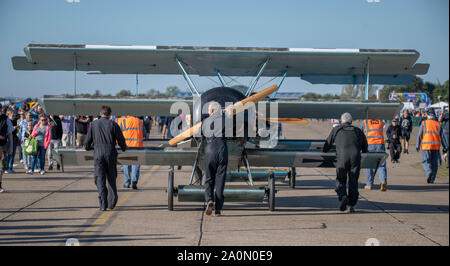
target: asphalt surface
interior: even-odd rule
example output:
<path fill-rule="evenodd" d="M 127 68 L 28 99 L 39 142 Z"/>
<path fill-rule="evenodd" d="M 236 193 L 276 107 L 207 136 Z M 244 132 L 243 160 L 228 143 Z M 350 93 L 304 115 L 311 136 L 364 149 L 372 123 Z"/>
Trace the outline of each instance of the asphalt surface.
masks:
<path fill-rule="evenodd" d="M 228 246 L 281 245 L 297 246 L 302 245 L 324 246 L 333 245 L 349 245 L 364 246 L 369 238 L 383 246 L 402 245 L 449 246 L 449 177 L 438 177 L 435 184 L 427 184 L 423 169 L 411 166 L 422 159 L 412 146 L 409 154 L 402 154 L 399 165 L 388 162 L 388 192 L 379 191 L 379 180 L 376 176 L 374 191 L 364 190 L 365 170 L 360 171 L 360 198 L 354 214 L 339 211 L 339 203 L 334 191 L 336 170 L 327 168 L 297 168 L 296 189 L 290 189 L 287 181 L 277 182 L 276 211 L 269 212 L 267 203 L 225 203 L 222 217 L 204 216 L 204 203 L 181 203 L 175 200 L 175 211 L 168 211 L 166 194 L 168 166 L 142 166 L 138 190 L 122 188 L 123 175 L 120 170 L 117 182 L 119 193 L 119 202 L 113 211 L 99 212 L 97 194 L 93 178 L 93 166 L 65 166 L 65 172 L 51 171 L 44 175 L 27 175 L 21 164 L 17 165 L 15 174 L 4 174 L 3 183 L 6 192 L 0 194 L 0 245 L 65 245 L 68 239 L 76 238 L 80 245 L 146 245 L 169 246 L 176 245 L 197 246 L 224 245 Z M 285 126 L 285 137 L 290 138 L 325 139 L 331 130 L 331 123 L 314 121 L 307 126 Z M 185 167 L 175 171 L 175 185 L 187 185 L 192 167 Z"/>

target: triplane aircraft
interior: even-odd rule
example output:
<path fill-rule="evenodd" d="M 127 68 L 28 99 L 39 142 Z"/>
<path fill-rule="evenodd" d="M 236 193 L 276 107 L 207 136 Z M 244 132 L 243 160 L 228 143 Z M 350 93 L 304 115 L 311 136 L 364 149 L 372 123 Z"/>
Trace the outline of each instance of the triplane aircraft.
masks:
<path fill-rule="evenodd" d="M 203 121 L 198 114 L 209 101 L 216 101 L 225 109 L 225 103 L 242 104 L 250 102 L 263 106 L 258 108 L 258 113 L 270 114 L 269 107 L 260 103 L 277 103 L 279 116 L 267 118 L 265 122 L 307 124 L 307 118 L 339 118 L 343 112 L 350 112 L 354 119 L 390 119 L 403 108 L 401 103 L 347 102 L 319 102 L 281 101 L 276 98 L 276 93 L 285 77 L 298 77 L 314 84 L 366 84 L 366 101 L 369 82 L 373 84 L 409 84 L 414 76 L 427 73 L 429 65 L 416 63 L 420 53 L 414 50 L 358 49 L 263 48 L 243 47 L 147 46 L 71 45 L 59 44 L 29 44 L 25 49 L 25 55 L 11 58 L 15 70 L 49 70 L 82 71 L 98 74 L 179 74 L 183 75 L 193 96 L 200 98 L 200 105 L 190 100 L 170 99 L 100 99 L 44 97 L 40 100 L 47 114 L 78 115 L 97 115 L 101 105 L 110 105 L 114 115 L 140 115 L 173 116 L 170 110 L 172 105 L 177 102 L 185 103 L 196 120 L 192 121 L 194 126 L 170 140 L 157 140 L 163 145 L 129 149 L 125 152 L 119 152 L 118 164 L 165 165 L 180 165 L 193 166 L 189 184 L 175 187 L 173 167 L 169 172 L 168 183 L 168 209 L 173 210 L 175 195 L 179 201 L 204 201 L 204 188 L 201 184 L 201 176 L 196 174 L 204 165 L 204 155 L 201 135 L 196 134 Z M 260 145 L 265 139 L 258 135 L 254 137 L 233 135 L 227 138 L 229 157 L 227 181 L 247 181 L 248 185 L 238 186 L 227 185 L 224 192 L 226 201 L 261 202 L 267 198 L 270 212 L 275 210 L 275 177 L 285 178 L 287 172 L 273 170 L 269 171 L 255 171 L 253 167 L 273 168 L 286 167 L 293 170 L 288 172 L 290 186 L 295 187 L 295 167 L 335 167 L 336 155 L 334 151 L 326 153 L 321 152 L 324 140 L 279 139 L 274 147 L 264 147 Z M 71 148 L 56 150 L 61 164 L 82 165 L 93 162 L 92 152 Z M 201 94 L 189 76 L 194 74 L 201 76 L 217 76 L 222 86 L 205 91 Z M 242 92 L 229 87 L 223 76 L 251 76 L 253 71 L 256 75 L 246 91 Z M 387 157 L 386 152 L 371 152 L 362 155 L 362 168 L 377 168 Z M 254 93 L 261 76 L 282 78 L 278 84 Z M 257 186 L 254 182 L 268 180 L 268 186 Z"/>

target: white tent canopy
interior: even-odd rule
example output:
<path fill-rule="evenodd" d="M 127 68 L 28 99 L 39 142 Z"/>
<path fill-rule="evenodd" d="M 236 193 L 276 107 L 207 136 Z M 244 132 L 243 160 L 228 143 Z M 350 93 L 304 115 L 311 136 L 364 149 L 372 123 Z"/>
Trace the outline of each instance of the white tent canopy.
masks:
<path fill-rule="evenodd" d="M 448 103 L 444 102 L 440 102 L 435 104 L 429 106 L 429 107 L 434 108 L 439 108 L 448 107 Z"/>

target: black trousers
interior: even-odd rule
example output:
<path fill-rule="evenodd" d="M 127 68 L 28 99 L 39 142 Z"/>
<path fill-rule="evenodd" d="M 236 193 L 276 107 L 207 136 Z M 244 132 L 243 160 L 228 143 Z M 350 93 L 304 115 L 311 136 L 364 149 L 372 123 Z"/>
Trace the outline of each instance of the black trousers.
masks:
<path fill-rule="evenodd" d="M 346 158 L 342 159 L 338 158 L 337 163 L 336 171 L 337 175 L 336 182 L 336 187 L 335 191 L 336 191 L 340 201 L 343 196 L 347 196 L 349 200 L 348 205 L 355 206 L 358 200 L 359 193 L 358 190 L 358 182 L 361 166 L 361 160 L 359 156 L 359 159 Z M 348 194 L 347 191 L 347 181 L 348 183 Z"/>
<path fill-rule="evenodd" d="M 396 160 L 400 159 L 400 157 L 402 150 L 402 146 L 400 142 L 399 141 L 397 142 L 393 140 L 390 140 L 389 145 L 390 156 L 392 160 Z"/>
<path fill-rule="evenodd" d="M 100 152 L 94 156 L 95 179 L 95 183 L 97 187 L 99 195 L 99 200 L 100 208 L 106 207 L 112 209 L 114 208 L 117 202 L 118 198 L 116 182 L 117 176 L 117 154 L 109 152 Z"/>
<path fill-rule="evenodd" d="M 224 198 L 223 191 L 224 193 L 225 182 L 228 160 L 228 152 L 226 143 L 223 141 L 212 141 L 214 142 L 207 143 L 205 147 L 205 173 L 206 177 L 205 182 L 205 199 L 207 203 L 210 200 L 214 201 L 215 197 L 215 209 L 220 211 L 222 209 L 224 202 Z"/>

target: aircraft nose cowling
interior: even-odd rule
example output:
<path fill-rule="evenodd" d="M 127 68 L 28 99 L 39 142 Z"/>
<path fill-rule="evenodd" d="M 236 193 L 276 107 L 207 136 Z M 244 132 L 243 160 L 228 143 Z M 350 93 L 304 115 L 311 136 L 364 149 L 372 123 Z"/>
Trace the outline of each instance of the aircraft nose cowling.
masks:
<path fill-rule="evenodd" d="M 218 87 L 211 89 L 202 94 L 200 100 L 199 104 L 194 98 L 193 119 L 194 119 L 193 124 L 200 122 L 199 118 L 201 118 L 201 121 L 208 117 L 207 111 L 207 107 L 203 108 L 206 104 L 212 101 L 217 101 L 223 108 L 227 107 L 224 105 L 231 102 L 233 104 L 244 99 L 246 96 L 239 91 L 232 88 L 226 87 Z M 202 110 L 205 110 L 205 114 L 202 114 Z M 247 117 L 245 114 L 245 121 Z"/>
<path fill-rule="evenodd" d="M 193 119 L 198 121 L 194 121 L 193 124 L 200 122 L 198 119 L 201 118 L 201 122 L 208 117 L 207 110 L 209 102 L 214 101 L 218 102 L 222 108 L 226 108 L 226 103 L 230 103 L 233 104 L 242 100 L 246 98 L 244 94 L 237 90 L 232 88 L 226 87 L 217 87 L 207 91 L 201 95 L 200 103 L 196 103 L 194 99 L 193 114 Z M 248 111 L 244 111 L 244 138 L 248 138 Z M 242 135 L 237 132 L 237 127 L 236 114 L 233 119 L 233 137 L 240 136 Z M 204 110 L 205 114 L 202 114 L 202 110 Z"/>

